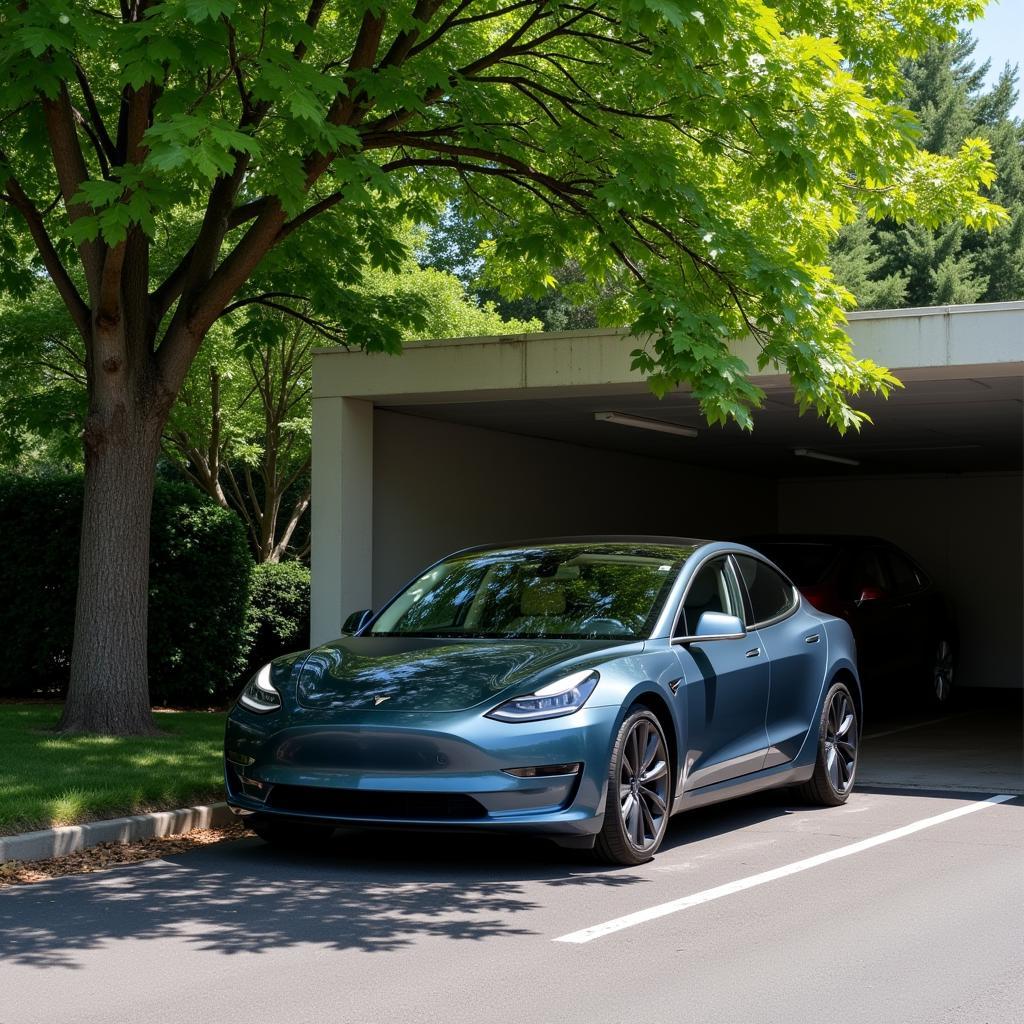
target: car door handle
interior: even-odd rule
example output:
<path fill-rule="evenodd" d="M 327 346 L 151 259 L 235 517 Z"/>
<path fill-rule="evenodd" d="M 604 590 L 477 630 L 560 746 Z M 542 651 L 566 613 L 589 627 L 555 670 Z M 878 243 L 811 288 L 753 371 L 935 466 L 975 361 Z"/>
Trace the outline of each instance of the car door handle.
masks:
<path fill-rule="evenodd" d="M 750 658 L 758 657 L 760 653 L 760 648 L 756 647 L 751 649 L 746 652 L 745 657 Z"/>
<path fill-rule="evenodd" d="M 808 644 L 812 644 L 820 642 L 820 634 L 812 634 L 804 637 L 804 642 Z"/>

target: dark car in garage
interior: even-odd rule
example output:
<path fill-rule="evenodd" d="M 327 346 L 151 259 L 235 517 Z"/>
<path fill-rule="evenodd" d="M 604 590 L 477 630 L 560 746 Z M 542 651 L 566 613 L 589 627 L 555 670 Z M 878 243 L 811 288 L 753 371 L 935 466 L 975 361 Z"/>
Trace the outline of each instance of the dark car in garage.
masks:
<path fill-rule="evenodd" d="M 805 598 L 820 610 L 848 621 L 856 639 L 859 663 L 865 687 L 871 687 L 873 701 L 913 701 L 922 696 L 936 705 L 945 706 L 952 698 L 956 653 L 956 627 L 948 602 L 927 573 L 901 548 L 883 538 L 853 535 L 797 534 L 748 537 L 743 541 L 766 555 L 786 572 Z"/>

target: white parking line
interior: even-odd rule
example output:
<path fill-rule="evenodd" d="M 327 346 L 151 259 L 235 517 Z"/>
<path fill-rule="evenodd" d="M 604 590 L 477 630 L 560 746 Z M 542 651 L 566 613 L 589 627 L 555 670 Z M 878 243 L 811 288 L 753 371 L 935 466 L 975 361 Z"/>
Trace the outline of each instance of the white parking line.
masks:
<path fill-rule="evenodd" d="M 553 941 L 580 944 L 589 942 L 600 937 L 789 876 L 907 836 L 942 823 L 1015 799 L 1013 794 L 1000 794 L 880 834 L 873 837 L 777 868 L 651 907 L 555 938 Z"/>

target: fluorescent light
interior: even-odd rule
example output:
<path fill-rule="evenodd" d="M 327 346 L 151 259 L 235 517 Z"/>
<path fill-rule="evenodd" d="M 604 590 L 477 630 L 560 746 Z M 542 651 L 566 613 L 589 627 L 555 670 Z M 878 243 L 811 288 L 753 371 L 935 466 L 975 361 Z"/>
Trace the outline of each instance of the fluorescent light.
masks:
<path fill-rule="evenodd" d="M 819 452 L 804 448 L 794 448 L 793 453 L 797 456 L 846 465 L 853 466 L 860 466 L 860 461 L 855 459 Z"/>
<path fill-rule="evenodd" d="M 594 412 L 595 420 L 687 437 L 698 437 L 698 431 L 693 428 L 661 420 L 642 417 L 610 411 Z"/>

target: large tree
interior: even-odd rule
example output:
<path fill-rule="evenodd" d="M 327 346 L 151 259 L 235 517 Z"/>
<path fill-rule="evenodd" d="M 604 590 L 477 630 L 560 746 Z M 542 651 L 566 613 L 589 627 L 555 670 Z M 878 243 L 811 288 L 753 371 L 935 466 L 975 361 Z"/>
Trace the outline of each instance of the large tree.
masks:
<path fill-rule="evenodd" d="M 757 339 L 760 365 L 775 362 L 789 371 L 800 406 L 816 408 L 841 430 L 861 421 L 848 395 L 892 386 L 889 373 L 854 356 L 842 328 L 841 293 L 823 265 L 830 236 L 863 199 L 871 214 L 994 225 L 998 212 L 975 191 L 992 174 L 988 148 L 971 140 L 949 158 L 920 155 L 899 102 L 900 61 L 983 9 L 983 0 L 775 0 L 404 0 L 267 0 L 245 4 L 234 0 L 17 0 L 0 8 L 0 180 L 10 215 L 3 226 L 4 280 L 26 287 L 25 255 L 48 273 L 84 340 L 89 404 L 83 427 L 86 474 L 74 650 L 62 728 L 142 733 L 151 728 L 145 675 L 147 543 L 154 468 L 166 420 L 206 334 L 225 311 L 256 303 L 344 329 L 370 347 L 397 342 L 369 305 L 347 300 L 364 267 L 397 265 L 402 223 L 425 220 L 454 191 L 503 221 L 493 259 L 503 272 L 540 288 L 548 266 L 574 260 L 596 289 L 621 275 L 630 282 L 619 311 L 647 341 L 633 359 L 659 392 L 686 381 L 712 421 L 748 419 L 760 396 L 728 342 L 745 331 Z M 193 232 L 166 230 L 181 207 L 200 211 Z M 162 279 L 151 271 L 154 247 L 173 253 L 175 265 Z"/>

